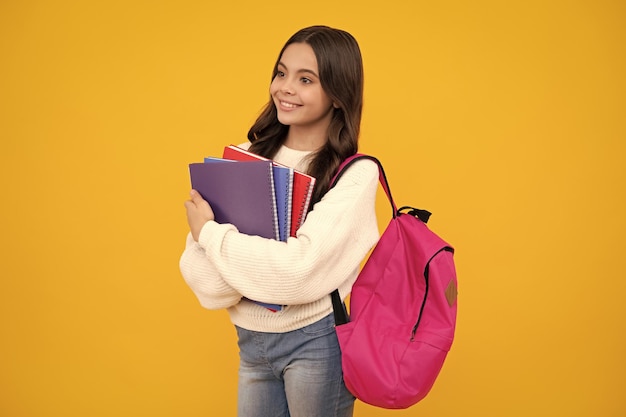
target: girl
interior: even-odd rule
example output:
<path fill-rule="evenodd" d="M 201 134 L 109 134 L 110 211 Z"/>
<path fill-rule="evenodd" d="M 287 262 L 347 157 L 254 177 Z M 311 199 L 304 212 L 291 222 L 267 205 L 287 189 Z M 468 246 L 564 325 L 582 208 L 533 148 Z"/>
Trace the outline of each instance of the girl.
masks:
<path fill-rule="evenodd" d="M 354 399 L 343 383 L 340 351 L 334 328 L 330 293 L 338 287 L 343 299 L 349 294 L 362 261 L 379 237 L 375 212 L 375 198 L 378 182 L 378 167 L 369 160 L 358 161 L 346 171 L 337 184 L 329 191 L 329 183 L 342 160 L 357 152 L 363 95 L 363 75 L 362 60 L 358 44 L 348 32 L 323 26 L 315 26 L 300 30 L 289 39 L 281 51 L 273 70 L 269 102 L 248 133 L 249 143 L 242 145 L 251 151 L 312 175 L 317 179 L 310 210 L 296 237 L 291 237 L 285 242 L 240 234 L 233 225 L 215 223 L 210 205 L 192 189 L 190 201 L 185 202 L 190 230 L 180 264 L 182 274 L 204 307 L 210 309 L 226 308 L 237 331 L 240 354 L 238 397 L 238 415 L 242 417 L 339 417 L 352 416 Z M 255 300 L 284 306 L 279 312 L 273 312 L 248 300 Z"/>

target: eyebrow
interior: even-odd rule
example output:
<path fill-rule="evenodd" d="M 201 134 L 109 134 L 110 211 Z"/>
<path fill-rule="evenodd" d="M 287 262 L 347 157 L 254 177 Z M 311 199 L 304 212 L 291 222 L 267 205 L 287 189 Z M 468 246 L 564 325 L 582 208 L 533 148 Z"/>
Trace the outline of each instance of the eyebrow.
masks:
<path fill-rule="evenodd" d="M 316 77 L 319 78 L 319 76 L 315 71 L 308 69 L 304 68 L 296 71 L 296 73 L 304 73 L 311 74 Z M 278 63 L 277 67 L 282 66 L 283 68 L 288 69 L 288 67 L 282 62 L 278 62 Z"/>

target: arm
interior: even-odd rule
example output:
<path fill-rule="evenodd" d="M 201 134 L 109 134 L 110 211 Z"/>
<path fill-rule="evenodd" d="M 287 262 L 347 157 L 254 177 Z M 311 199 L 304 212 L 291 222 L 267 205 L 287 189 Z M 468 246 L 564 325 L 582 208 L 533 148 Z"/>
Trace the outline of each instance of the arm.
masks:
<path fill-rule="evenodd" d="M 191 233 L 189 233 L 186 242 L 186 247 L 180 259 L 179 264 L 181 272 L 185 280 L 196 296 L 202 306 L 208 309 L 220 309 L 229 307 L 238 303 L 242 296 L 223 281 L 206 256 L 203 249 L 193 239 Z"/>
<path fill-rule="evenodd" d="M 364 160 L 356 163 L 346 171 L 336 186 L 315 206 L 298 232 L 296 238 L 289 238 L 286 243 L 238 233 L 232 225 L 218 224 L 213 221 L 206 222 L 199 233 L 198 245 L 202 248 L 209 263 L 230 287 L 244 296 L 256 300 L 289 305 L 309 303 L 326 296 L 349 278 L 354 277 L 362 260 L 379 237 L 375 213 L 375 197 L 378 184 L 378 167 L 372 161 Z"/>

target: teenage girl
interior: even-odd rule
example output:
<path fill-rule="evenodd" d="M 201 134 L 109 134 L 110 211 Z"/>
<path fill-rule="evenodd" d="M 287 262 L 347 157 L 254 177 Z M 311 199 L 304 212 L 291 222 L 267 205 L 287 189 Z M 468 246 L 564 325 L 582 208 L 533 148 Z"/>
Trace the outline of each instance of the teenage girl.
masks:
<path fill-rule="evenodd" d="M 330 293 L 338 287 L 342 299 L 348 295 L 356 278 L 360 264 L 379 237 L 375 212 L 375 198 L 378 182 L 378 167 L 370 160 L 360 160 L 353 164 L 329 192 L 329 183 L 342 160 L 357 152 L 363 99 L 363 70 L 360 49 L 355 39 L 348 32 L 323 26 L 313 26 L 298 31 L 285 44 L 273 69 L 269 102 L 248 133 L 249 142 L 242 145 L 251 151 L 312 175 L 317 179 L 312 200 L 312 209 L 295 236 L 285 242 L 240 234 L 233 225 L 215 223 L 210 205 L 195 191 L 191 190 L 191 199 L 185 203 L 190 231 L 180 263 L 181 273 L 204 307 L 210 309 L 226 308 L 237 331 L 240 354 L 238 397 L 238 416 L 243 417 L 352 417 L 354 398 L 343 384 L 340 350 L 334 328 Z M 279 312 L 273 312 L 248 300 L 255 300 L 284 306 Z"/>

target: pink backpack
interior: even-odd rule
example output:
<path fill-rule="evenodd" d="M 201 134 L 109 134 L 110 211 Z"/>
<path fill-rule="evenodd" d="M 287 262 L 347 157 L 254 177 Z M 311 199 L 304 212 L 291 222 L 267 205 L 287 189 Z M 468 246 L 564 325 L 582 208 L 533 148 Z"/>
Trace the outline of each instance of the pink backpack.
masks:
<path fill-rule="evenodd" d="M 331 184 L 332 188 L 342 174 L 354 161 L 365 158 L 375 161 L 379 167 L 381 184 L 392 206 L 393 216 L 361 271 L 352 290 L 349 317 L 337 290 L 331 294 L 335 316 L 336 330 L 342 353 L 342 367 L 347 388 L 361 401 L 381 408 L 402 409 L 414 405 L 429 393 L 440 371 L 453 342 L 457 311 L 457 281 L 452 247 L 425 226 L 431 213 L 410 207 L 396 208 L 381 163 L 374 157 L 358 154 L 344 160 Z"/>

